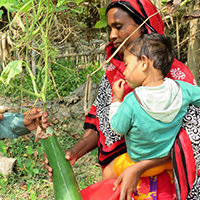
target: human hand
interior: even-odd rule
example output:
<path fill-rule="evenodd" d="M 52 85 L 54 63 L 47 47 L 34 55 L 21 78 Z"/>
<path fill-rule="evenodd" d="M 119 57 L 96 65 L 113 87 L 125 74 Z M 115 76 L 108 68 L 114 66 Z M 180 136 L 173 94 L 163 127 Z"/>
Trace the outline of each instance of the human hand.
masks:
<path fill-rule="evenodd" d="M 72 149 L 70 149 L 66 151 L 65 155 L 65 159 L 69 161 L 71 165 L 75 165 L 73 164 L 75 163 L 77 159 L 77 155 L 75 151 Z"/>
<path fill-rule="evenodd" d="M 30 110 L 29 109 L 26 113 L 25 111 L 23 119 L 24 124 L 28 130 L 29 128 L 30 132 L 31 130 L 35 130 L 38 126 L 41 126 L 46 129 L 47 127 L 53 125 L 49 122 L 48 121 L 49 119 L 48 118 L 49 114 L 46 110 L 43 114 L 43 109 L 41 108 L 34 108 Z"/>
<path fill-rule="evenodd" d="M 117 80 L 115 83 L 114 83 L 112 88 L 113 94 L 113 102 L 121 102 L 124 94 L 124 89 L 125 81 L 122 79 Z"/>
<path fill-rule="evenodd" d="M 8 112 L 8 107 L 6 106 L 0 106 L 0 120 L 3 119 L 3 112 L 4 114 L 7 110 Z"/>
<path fill-rule="evenodd" d="M 75 151 L 71 149 L 70 149 L 68 150 L 67 150 L 65 155 L 65 159 L 69 161 L 72 166 L 76 161 L 77 160 Z M 49 177 L 49 181 L 52 182 L 52 177 L 53 169 L 49 166 L 49 162 L 47 157 L 45 153 L 44 156 L 44 163 L 45 161 L 44 167 L 47 171 L 47 173 Z"/>
<path fill-rule="evenodd" d="M 135 164 L 125 169 L 118 177 L 114 183 L 114 187 L 113 189 L 115 190 L 121 182 L 121 186 L 120 199 L 118 200 L 131 200 L 132 196 L 132 195 L 137 189 L 137 185 L 139 181 L 140 177 L 140 173 L 138 172 L 137 167 L 134 166 Z"/>
<path fill-rule="evenodd" d="M 54 181 L 52 179 L 52 175 L 53 169 L 49 166 L 49 162 L 46 154 L 43 155 L 44 159 L 44 169 L 48 170 L 47 171 L 47 173 L 49 177 L 49 182 L 50 182 Z"/>

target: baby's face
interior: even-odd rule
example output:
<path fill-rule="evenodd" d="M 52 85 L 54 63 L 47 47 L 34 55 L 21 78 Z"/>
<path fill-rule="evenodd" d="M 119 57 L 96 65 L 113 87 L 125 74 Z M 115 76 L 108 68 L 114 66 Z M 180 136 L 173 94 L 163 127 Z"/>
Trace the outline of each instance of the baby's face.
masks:
<path fill-rule="evenodd" d="M 128 84 L 131 88 L 135 88 L 142 85 L 143 79 L 143 73 L 142 69 L 143 63 L 140 59 L 139 61 L 138 59 L 135 55 L 131 54 L 128 50 L 125 50 L 124 55 L 124 61 L 126 68 L 123 74 L 125 77 L 125 79 Z"/>

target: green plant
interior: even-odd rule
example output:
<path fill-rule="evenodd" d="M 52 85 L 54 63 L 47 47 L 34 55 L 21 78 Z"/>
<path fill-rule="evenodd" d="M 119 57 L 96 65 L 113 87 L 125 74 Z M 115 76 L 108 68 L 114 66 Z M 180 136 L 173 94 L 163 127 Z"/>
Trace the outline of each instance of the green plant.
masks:
<path fill-rule="evenodd" d="M 36 9 L 35 1 L 31 0 L 22 7 L 19 10 L 16 16 L 23 12 L 26 14 L 26 22 L 28 22 L 29 16 L 28 8 L 25 12 L 24 10 L 25 7 L 31 8 L 33 19 L 32 23 L 29 28 L 28 23 L 22 27 L 22 31 L 25 32 L 25 38 L 19 39 L 19 43 L 23 42 L 25 50 L 25 61 L 21 60 L 15 60 L 9 63 L 3 71 L 1 75 L 0 80 L 6 85 L 12 85 L 16 88 L 20 90 L 36 97 L 44 102 L 43 110 L 46 111 L 47 104 L 46 101 L 46 95 L 49 77 L 49 73 L 51 62 L 55 58 L 56 52 L 49 40 L 49 31 L 51 27 L 55 10 L 54 6 L 49 2 L 39 1 Z M 42 141 L 49 160 L 56 175 L 53 177 L 55 192 L 55 197 L 59 199 L 82 199 L 80 194 L 78 188 L 73 172 L 69 163 L 65 158 L 64 153 L 61 148 L 54 133 L 52 137 L 51 135 L 48 139 Z M 40 67 L 40 72 L 41 84 L 37 85 L 36 78 L 30 68 L 28 60 L 28 57 L 30 41 L 34 41 L 34 43 L 38 42 L 38 47 L 41 52 L 40 58 L 38 61 L 38 66 L 41 66 L 41 59 L 44 63 L 44 67 Z M 25 68 L 27 73 L 30 77 L 32 84 L 32 90 L 19 86 L 13 83 L 13 78 L 18 75 L 22 72 L 23 68 Z M 26 163 L 19 159 L 19 164 L 22 170 L 28 172 L 28 176 L 34 177 L 39 171 L 33 167 L 35 160 L 30 160 L 30 162 Z M 24 156 L 32 156 L 32 147 L 28 146 L 26 149 L 27 155 L 25 152 Z M 53 131 L 50 127 L 46 130 L 42 130 L 38 132 L 44 131 L 48 134 L 49 133 L 53 133 Z M 41 37 L 40 42 L 36 41 L 36 34 L 40 34 Z M 67 168 L 72 173 L 67 174 L 64 172 Z M 56 167 L 60 164 L 65 167 L 63 169 Z M 45 13 L 43 20 L 39 16 L 43 15 Z M 34 198 L 33 194 L 31 198 Z M 38 131 L 40 128 L 38 126 Z M 49 156 L 49 151 L 51 153 Z M 63 180 L 63 175 L 65 177 Z M 62 189 L 62 192 L 59 191 Z"/>
<path fill-rule="evenodd" d="M 7 152 L 7 147 L 2 139 L 0 142 L 0 151 L 5 157 Z"/>

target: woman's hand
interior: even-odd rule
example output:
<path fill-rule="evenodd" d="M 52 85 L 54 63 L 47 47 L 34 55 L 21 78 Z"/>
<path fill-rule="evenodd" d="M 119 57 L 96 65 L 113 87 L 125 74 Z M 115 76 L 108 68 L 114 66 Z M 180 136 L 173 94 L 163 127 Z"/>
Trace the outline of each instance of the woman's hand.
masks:
<path fill-rule="evenodd" d="M 49 181 L 52 182 L 52 175 L 53 169 L 49 166 L 49 162 L 46 154 L 43 155 L 44 159 L 44 169 L 48 170 L 47 171 L 47 173 L 49 177 Z"/>
<path fill-rule="evenodd" d="M 112 88 L 113 94 L 113 102 L 121 102 L 124 94 L 124 89 L 125 81 L 122 79 L 117 80 L 115 83 L 114 83 Z"/>
<path fill-rule="evenodd" d="M 65 159 L 69 161 L 71 165 L 72 165 L 76 162 L 77 158 L 75 151 L 72 150 L 72 149 L 68 149 L 70 150 L 67 150 L 65 155 Z M 49 177 L 49 181 L 52 182 L 52 177 L 53 169 L 49 166 L 49 162 L 47 157 L 45 153 L 44 156 L 44 163 L 45 161 L 44 167 L 47 171 L 47 173 Z"/>
<path fill-rule="evenodd" d="M 142 174 L 149 169 L 167 163 L 171 161 L 171 156 L 170 151 L 169 154 L 167 156 L 160 158 L 156 158 L 147 160 L 143 160 L 139 162 L 137 162 L 133 165 L 130 166 L 123 171 L 116 180 L 114 184 L 114 188 L 115 190 L 120 183 L 121 183 L 121 189 L 120 200 L 131 200 L 132 193 L 136 191 L 139 180 Z"/>
<path fill-rule="evenodd" d="M 118 177 L 114 183 L 114 189 L 116 189 L 120 183 L 121 185 L 121 187 L 120 200 L 131 200 L 132 196 L 132 195 L 137 189 L 137 185 L 139 181 L 141 173 L 139 171 L 137 167 L 137 163 L 125 169 Z"/>

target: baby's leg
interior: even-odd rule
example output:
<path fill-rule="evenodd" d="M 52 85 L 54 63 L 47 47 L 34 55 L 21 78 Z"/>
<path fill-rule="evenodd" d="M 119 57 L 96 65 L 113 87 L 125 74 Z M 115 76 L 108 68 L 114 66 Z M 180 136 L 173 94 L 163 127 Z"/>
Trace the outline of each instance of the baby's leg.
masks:
<path fill-rule="evenodd" d="M 115 159 L 103 169 L 102 175 L 102 179 L 104 180 L 109 179 L 113 179 L 117 178 L 117 177 L 114 172 L 113 169 L 113 164 L 115 160 Z"/>

